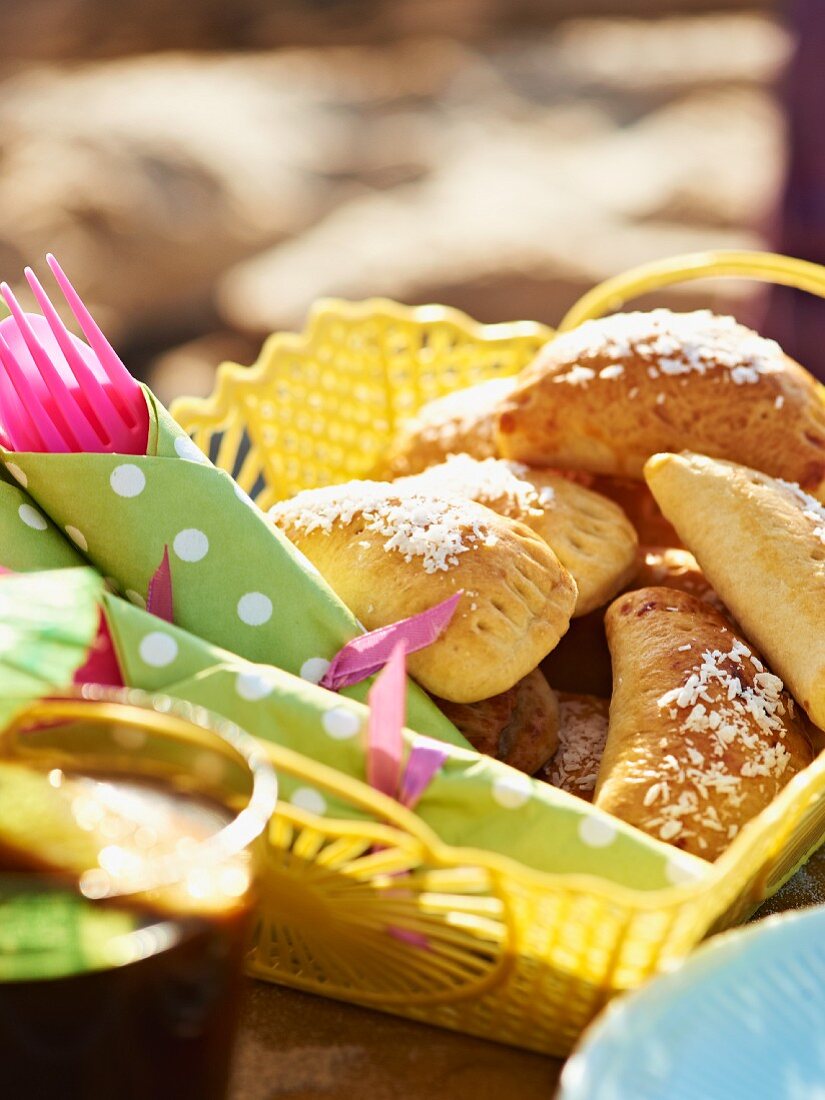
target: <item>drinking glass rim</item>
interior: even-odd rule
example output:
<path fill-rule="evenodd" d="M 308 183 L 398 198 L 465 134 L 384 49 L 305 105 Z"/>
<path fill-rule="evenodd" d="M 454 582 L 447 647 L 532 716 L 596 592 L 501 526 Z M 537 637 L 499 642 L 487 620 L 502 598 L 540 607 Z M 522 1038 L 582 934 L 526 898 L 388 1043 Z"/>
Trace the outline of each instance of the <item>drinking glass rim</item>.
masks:
<path fill-rule="evenodd" d="M 84 874 L 79 875 L 78 888 L 91 901 L 143 893 L 180 883 L 193 868 L 205 869 L 227 861 L 239 854 L 264 832 L 277 804 L 278 790 L 277 777 L 263 745 L 235 723 L 204 707 L 160 693 L 90 684 L 60 690 L 24 705 L 0 732 L 0 759 L 7 745 L 29 719 L 75 719 L 93 716 L 100 720 L 123 719 L 125 713 L 141 714 L 141 724 L 163 735 L 183 741 L 195 741 L 194 732 L 200 730 L 216 738 L 242 762 L 251 777 L 252 786 L 245 805 L 224 826 L 204 840 L 198 841 L 184 853 L 170 852 L 148 859 L 148 868 L 132 875 L 115 876 L 104 869 L 89 868 L 95 877 L 84 884 Z"/>

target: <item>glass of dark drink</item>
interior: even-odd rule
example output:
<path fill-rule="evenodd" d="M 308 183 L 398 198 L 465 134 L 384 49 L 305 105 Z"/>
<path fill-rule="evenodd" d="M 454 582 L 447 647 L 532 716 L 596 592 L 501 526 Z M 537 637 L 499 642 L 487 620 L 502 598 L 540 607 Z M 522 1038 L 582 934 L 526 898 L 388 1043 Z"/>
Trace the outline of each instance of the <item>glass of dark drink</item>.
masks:
<path fill-rule="evenodd" d="M 89 687 L 29 705 L 0 737 L 0 1095 L 30 1100 L 217 1100 L 225 1096 L 242 984 L 242 968 L 255 898 L 255 876 L 277 795 L 275 776 L 260 744 L 234 726 L 198 708 L 141 693 Z"/>

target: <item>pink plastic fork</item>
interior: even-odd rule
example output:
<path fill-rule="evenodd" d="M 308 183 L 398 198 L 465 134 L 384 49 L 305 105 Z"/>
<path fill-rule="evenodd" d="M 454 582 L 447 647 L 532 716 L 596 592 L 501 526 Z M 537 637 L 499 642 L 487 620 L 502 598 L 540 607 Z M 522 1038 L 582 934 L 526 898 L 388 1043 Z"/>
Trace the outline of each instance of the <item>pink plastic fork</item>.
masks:
<path fill-rule="evenodd" d="M 0 284 L 0 292 L 12 314 L 0 324 L 0 420 L 14 451 L 146 453 L 150 418 L 143 393 L 99 328 L 53 256 L 49 255 L 46 260 L 88 343 L 69 333 L 33 271 L 26 267 L 25 275 L 43 314 L 25 313 L 6 282 Z"/>

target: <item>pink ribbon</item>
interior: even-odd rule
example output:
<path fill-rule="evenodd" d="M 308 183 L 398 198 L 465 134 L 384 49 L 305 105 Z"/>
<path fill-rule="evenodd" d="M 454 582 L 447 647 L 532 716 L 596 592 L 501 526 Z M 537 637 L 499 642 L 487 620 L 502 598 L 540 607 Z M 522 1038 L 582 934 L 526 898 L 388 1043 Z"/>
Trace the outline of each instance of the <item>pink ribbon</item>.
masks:
<path fill-rule="evenodd" d="M 165 545 L 162 559 L 151 580 L 148 587 L 146 607 L 147 611 L 169 623 L 174 625 L 174 616 L 172 582 L 168 545 Z"/>
<path fill-rule="evenodd" d="M 405 717 L 406 679 L 406 643 L 402 638 L 395 646 L 383 670 L 370 689 L 368 695 L 369 714 L 368 725 L 366 770 L 368 783 L 375 789 L 391 797 L 396 797 L 402 779 L 403 728 Z"/>
<path fill-rule="evenodd" d="M 390 625 L 373 630 L 350 641 L 338 652 L 321 681 L 321 686 L 334 691 L 361 681 L 377 672 L 387 664 L 393 651 L 399 642 L 403 642 L 407 653 L 411 653 L 426 647 L 435 641 L 451 621 L 459 600 L 463 592 L 459 591 L 440 603 L 425 611 Z"/>
<path fill-rule="evenodd" d="M 368 723 L 366 773 L 370 785 L 411 809 L 415 807 L 426 789 L 448 758 L 448 752 L 441 743 L 426 737 L 417 737 L 413 742 L 405 769 L 403 765 L 403 732 L 406 696 L 406 641 L 402 638 L 395 645 L 385 665 L 368 692 L 369 716 Z M 399 941 L 422 950 L 430 950 L 429 941 L 424 934 L 389 924 L 385 930 L 387 934 Z"/>
<path fill-rule="evenodd" d="M 405 769 L 402 764 L 404 743 L 402 734 L 405 718 L 406 682 L 405 643 L 402 639 L 395 646 L 385 666 L 368 693 L 369 712 L 367 742 L 367 780 L 372 787 L 393 798 L 409 808 L 414 808 L 429 785 L 448 757 L 448 753 L 442 744 L 430 738 L 419 736 L 413 742 Z"/>

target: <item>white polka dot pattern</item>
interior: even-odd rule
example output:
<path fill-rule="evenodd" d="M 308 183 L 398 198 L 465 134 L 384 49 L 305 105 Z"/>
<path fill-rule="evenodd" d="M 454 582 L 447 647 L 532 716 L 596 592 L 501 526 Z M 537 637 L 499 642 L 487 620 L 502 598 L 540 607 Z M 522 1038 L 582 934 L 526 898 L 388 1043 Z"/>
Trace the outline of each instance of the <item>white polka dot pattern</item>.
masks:
<path fill-rule="evenodd" d="M 243 595 L 238 601 L 237 612 L 241 621 L 250 626 L 259 626 L 269 621 L 273 612 L 272 600 L 261 592 L 250 592 Z"/>
<path fill-rule="evenodd" d="M 516 809 L 526 804 L 529 799 L 531 791 L 531 784 L 528 776 L 515 773 L 511 775 L 499 776 L 492 783 L 492 796 L 499 805 L 506 809 Z"/>
<path fill-rule="evenodd" d="M 48 526 L 47 521 L 42 514 L 29 504 L 25 503 L 19 506 L 18 513 L 19 517 L 25 525 L 35 530 L 42 531 L 46 530 Z"/>
<path fill-rule="evenodd" d="M 197 562 L 203 559 L 209 551 L 209 540 L 204 532 L 195 528 L 187 528 L 178 532 L 173 541 L 173 551 L 179 559 L 186 562 Z"/>
<path fill-rule="evenodd" d="M 589 847 L 594 848 L 608 847 L 616 838 L 617 830 L 615 826 L 599 817 L 587 815 L 581 818 L 578 830 L 579 836 L 582 842 Z"/>
<path fill-rule="evenodd" d="M 191 439 L 184 437 L 177 437 L 174 442 L 174 448 L 180 458 L 184 460 L 201 464 L 209 464 L 209 460 Z"/>
<path fill-rule="evenodd" d="M 138 496 L 144 491 L 146 484 L 146 478 L 142 469 L 134 464 L 127 463 L 116 466 L 110 476 L 110 486 L 117 495 L 124 498 L 133 498 Z"/>
<path fill-rule="evenodd" d="M 325 714 L 322 719 L 323 728 L 330 737 L 336 740 L 346 740 L 355 736 L 361 728 L 361 720 L 354 712 L 342 706 L 330 708 Z"/>
<path fill-rule="evenodd" d="M 274 691 L 274 683 L 261 672 L 242 672 L 237 675 L 235 686 L 237 694 L 243 699 L 249 701 L 257 701 L 266 697 Z"/>
<path fill-rule="evenodd" d="M 27 476 L 20 466 L 12 462 L 6 462 L 6 468 L 12 477 L 24 488 L 26 488 L 28 484 L 28 480 Z"/>
<path fill-rule="evenodd" d="M 171 635 L 158 631 L 154 631 L 144 636 L 139 645 L 139 654 L 144 663 L 152 667 L 159 668 L 168 666 L 174 661 L 178 653 L 178 643 Z"/>
<path fill-rule="evenodd" d="M 314 657 L 306 660 L 302 665 L 300 671 L 300 677 L 309 682 L 316 684 L 320 683 L 330 666 L 330 661 L 319 657 Z"/>
<path fill-rule="evenodd" d="M 72 525 L 67 525 L 65 528 L 66 533 L 79 549 L 84 552 L 88 550 L 88 544 L 86 539 L 82 532 L 76 527 Z"/>

